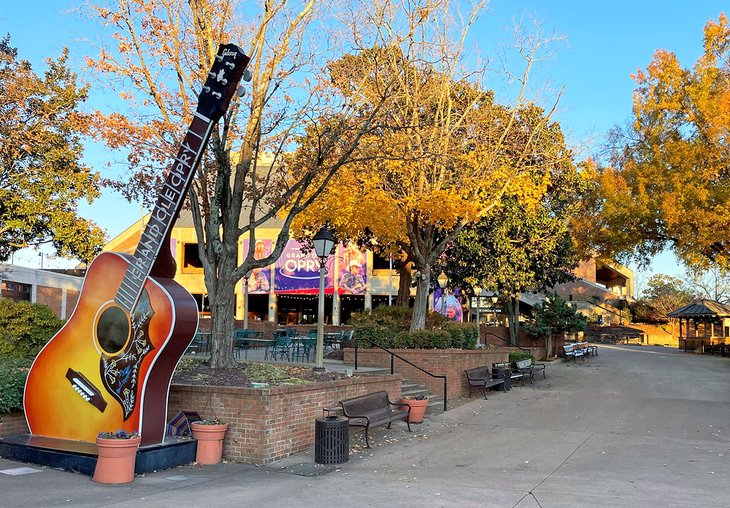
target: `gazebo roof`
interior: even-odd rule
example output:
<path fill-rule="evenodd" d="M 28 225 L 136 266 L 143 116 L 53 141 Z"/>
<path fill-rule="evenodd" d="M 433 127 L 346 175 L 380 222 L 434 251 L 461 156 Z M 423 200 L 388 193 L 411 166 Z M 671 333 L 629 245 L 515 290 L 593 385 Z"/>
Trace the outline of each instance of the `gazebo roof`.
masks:
<path fill-rule="evenodd" d="M 730 317 L 730 306 L 722 304 L 716 301 L 707 299 L 702 299 L 691 303 L 673 311 L 668 314 L 669 317 L 677 318 L 708 317 Z"/>

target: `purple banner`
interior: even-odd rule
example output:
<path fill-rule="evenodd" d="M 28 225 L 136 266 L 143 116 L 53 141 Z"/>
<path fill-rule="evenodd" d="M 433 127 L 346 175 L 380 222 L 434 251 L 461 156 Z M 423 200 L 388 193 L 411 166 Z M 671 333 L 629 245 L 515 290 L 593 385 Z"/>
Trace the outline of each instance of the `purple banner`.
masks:
<path fill-rule="evenodd" d="M 449 320 L 459 322 L 463 321 L 462 305 L 458 298 L 458 294 L 456 295 L 447 293 L 445 300 L 445 307 L 444 304 L 443 289 L 434 289 L 434 311 L 445 316 Z"/>
<path fill-rule="evenodd" d="M 257 268 L 253 269 L 248 280 L 248 290 L 249 294 L 265 294 L 269 293 L 270 287 L 270 283 L 271 265 L 263 268 Z M 253 259 L 262 259 L 271 253 L 272 242 L 269 238 L 262 240 L 257 240 L 254 248 Z M 247 256 L 250 240 L 243 240 L 243 255 Z"/>
<path fill-rule="evenodd" d="M 275 264 L 275 289 L 276 293 L 309 294 L 316 294 L 319 290 L 319 259 L 313 250 L 305 254 L 300 243 L 294 240 L 289 240 L 282 253 Z M 332 295 L 334 283 L 333 271 L 334 257 L 330 256 L 326 261 L 325 292 Z"/>
<path fill-rule="evenodd" d="M 366 252 L 361 250 L 355 243 L 350 242 L 346 245 L 341 243 L 338 247 L 338 254 L 339 260 L 338 269 L 338 286 L 340 294 L 363 294 L 366 292 L 367 260 Z"/>

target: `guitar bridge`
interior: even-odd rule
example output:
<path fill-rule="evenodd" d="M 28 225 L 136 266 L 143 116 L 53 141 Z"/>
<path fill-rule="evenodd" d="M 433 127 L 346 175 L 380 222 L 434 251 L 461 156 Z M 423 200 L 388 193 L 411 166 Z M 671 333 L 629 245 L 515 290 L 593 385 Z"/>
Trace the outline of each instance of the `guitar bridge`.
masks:
<path fill-rule="evenodd" d="M 96 388 L 92 382 L 82 374 L 70 368 L 66 372 L 66 377 L 69 381 L 73 389 L 84 399 L 103 413 L 108 403 L 103 398 L 100 391 Z"/>

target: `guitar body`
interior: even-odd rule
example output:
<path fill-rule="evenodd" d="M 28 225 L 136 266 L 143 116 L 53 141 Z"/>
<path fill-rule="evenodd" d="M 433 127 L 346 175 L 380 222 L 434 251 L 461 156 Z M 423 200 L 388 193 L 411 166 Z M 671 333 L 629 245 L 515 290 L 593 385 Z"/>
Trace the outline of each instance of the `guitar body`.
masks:
<path fill-rule="evenodd" d="M 161 443 L 165 435 L 168 391 L 174 368 L 195 334 L 198 322 L 197 306 L 191 295 L 172 279 L 149 276 L 144 280 L 142 293 L 131 315 L 126 315 L 114 305 L 114 299 L 130 263 L 131 256 L 108 252 L 98 256 L 89 267 L 77 305 L 71 317 L 64 326 L 39 353 L 29 371 L 24 394 L 24 409 L 30 431 L 35 435 L 64 439 L 94 442 L 99 432 L 121 430 L 141 432 L 143 445 Z M 115 323 L 120 320 L 121 330 Z"/>

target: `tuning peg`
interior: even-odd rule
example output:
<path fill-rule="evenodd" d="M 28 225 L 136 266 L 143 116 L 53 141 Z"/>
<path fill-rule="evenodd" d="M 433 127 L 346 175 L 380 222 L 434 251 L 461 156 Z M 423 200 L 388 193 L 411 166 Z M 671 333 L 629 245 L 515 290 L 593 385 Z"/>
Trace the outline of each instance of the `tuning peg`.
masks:
<path fill-rule="evenodd" d="M 242 79 L 247 82 L 250 82 L 252 79 L 252 73 L 248 68 L 244 71 Z"/>
<path fill-rule="evenodd" d="M 235 64 L 232 62 L 225 62 L 224 64 L 230 68 L 231 69 L 235 68 Z"/>
<path fill-rule="evenodd" d="M 220 61 L 219 62 L 223 61 L 223 55 L 215 55 L 216 60 Z"/>
<path fill-rule="evenodd" d="M 239 85 L 236 93 L 237 97 L 243 97 L 246 93 L 246 91 L 243 85 Z"/>

